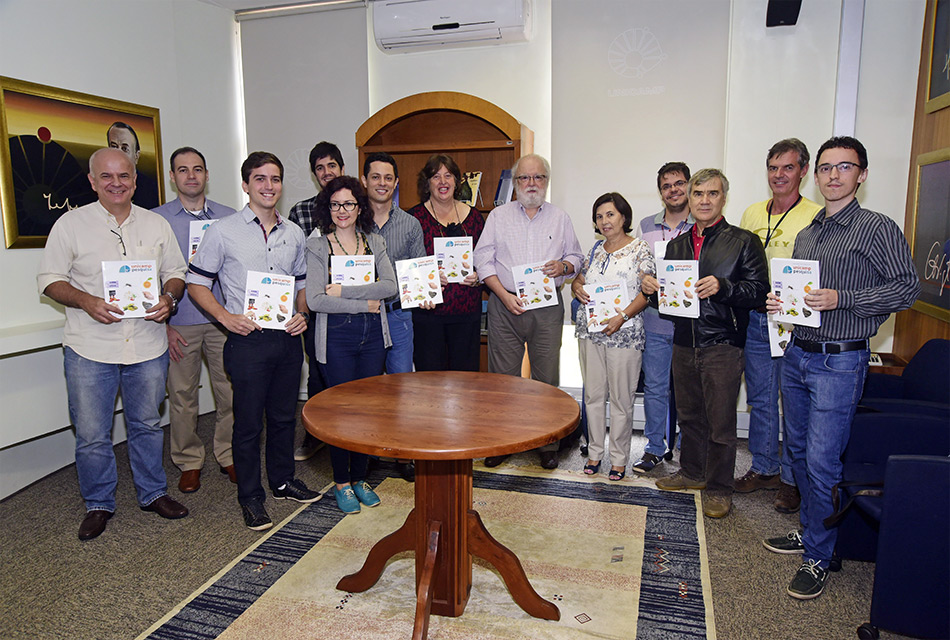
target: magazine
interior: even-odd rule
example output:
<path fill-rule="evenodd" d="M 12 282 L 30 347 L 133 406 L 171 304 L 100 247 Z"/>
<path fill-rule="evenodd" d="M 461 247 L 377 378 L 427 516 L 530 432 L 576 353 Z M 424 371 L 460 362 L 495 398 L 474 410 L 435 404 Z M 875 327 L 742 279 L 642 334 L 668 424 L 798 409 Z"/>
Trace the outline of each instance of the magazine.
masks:
<path fill-rule="evenodd" d="M 375 256 L 369 255 L 350 256 L 346 255 L 332 255 L 331 262 L 332 284 L 339 284 L 345 286 L 359 286 L 375 282 Z"/>
<path fill-rule="evenodd" d="M 657 279 L 660 286 L 658 293 L 658 309 L 661 314 L 692 318 L 698 318 L 700 314 L 700 301 L 694 292 L 693 287 L 698 280 L 698 260 L 674 260 L 656 259 Z"/>
<path fill-rule="evenodd" d="M 515 286 L 515 295 L 519 297 L 522 302 L 522 308 L 528 310 L 552 306 L 558 304 L 555 279 L 546 275 L 542 271 L 543 263 L 516 265 L 512 270 Z"/>
<path fill-rule="evenodd" d="M 812 327 L 820 327 L 820 312 L 812 309 L 805 303 L 804 297 L 813 290 L 820 288 L 819 262 L 814 260 L 803 260 L 771 258 L 772 292 L 781 300 L 782 308 L 776 316 L 777 321 Z"/>
<path fill-rule="evenodd" d="M 586 306 L 587 328 L 589 332 L 603 332 L 606 327 L 606 321 L 618 314 L 616 308 L 624 309 L 630 304 L 626 283 L 620 281 L 584 285 L 584 289 L 590 299 Z M 632 326 L 632 318 L 623 323 L 621 328 Z"/>
<path fill-rule="evenodd" d="M 295 314 L 295 294 L 294 290 L 295 278 L 287 275 L 254 271 L 248 271 L 244 305 L 244 315 L 259 325 L 262 329 L 275 329 L 284 330 L 286 322 Z"/>
<path fill-rule="evenodd" d="M 463 236 L 459 237 L 433 237 L 433 249 L 438 262 L 438 268 L 444 270 L 448 283 L 462 283 L 466 276 L 474 272 L 471 256 L 474 244 L 472 236 Z"/>
<path fill-rule="evenodd" d="M 208 228 L 219 219 L 207 219 L 205 220 L 194 220 L 189 223 L 189 251 L 188 262 L 190 263 L 197 251 L 201 241 Z"/>
<path fill-rule="evenodd" d="M 420 307 L 422 302 L 430 300 L 437 304 L 443 303 L 442 290 L 439 277 L 437 260 L 435 256 L 427 256 L 420 258 L 395 261 L 395 265 L 398 284 L 401 308 L 407 309 Z"/>
<path fill-rule="evenodd" d="M 121 318 L 143 318 L 149 313 L 150 308 L 156 305 L 161 294 L 161 288 L 157 272 L 157 264 L 155 260 L 124 260 L 122 261 L 102 261 L 102 272 L 105 301 L 120 308 L 124 314 L 120 316 L 113 313 L 114 316 Z"/>

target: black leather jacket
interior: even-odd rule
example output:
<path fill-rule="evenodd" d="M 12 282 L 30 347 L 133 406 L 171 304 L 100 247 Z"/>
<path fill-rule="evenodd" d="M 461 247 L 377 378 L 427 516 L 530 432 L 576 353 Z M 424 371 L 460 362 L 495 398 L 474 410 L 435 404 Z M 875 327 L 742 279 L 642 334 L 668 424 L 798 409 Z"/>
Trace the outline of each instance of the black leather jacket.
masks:
<path fill-rule="evenodd" d="M 719 279 L 719 291 L 711 297 L 700 301 L 700 317 L 695 319 L 672 316 L 664 316 L 674 321 L 674 344 L 687 347 L 699 348 L 722 344 L 744 347 L 749 311 L 764 305 L 770 287 L 765 252 L 760 239 L 753 233 L 731 225 L 723 218 L 716 224 L 703 230 L 704 239 L 699 261 L 699 280 L 711 274 Z M 694 256 L 691 233 L 683 233 L 668 244 L 665 258 L 672 260 L 692 260 Z M 650 305 L 657 306 L 657 293 L 650 296 Z"/>

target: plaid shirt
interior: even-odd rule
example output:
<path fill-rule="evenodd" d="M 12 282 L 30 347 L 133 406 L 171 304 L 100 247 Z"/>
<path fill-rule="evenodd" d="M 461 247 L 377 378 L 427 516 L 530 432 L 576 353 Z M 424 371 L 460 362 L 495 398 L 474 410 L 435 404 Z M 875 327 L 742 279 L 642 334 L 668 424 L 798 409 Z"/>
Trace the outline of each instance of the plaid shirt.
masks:
<path fill-rule="evenodd" d="M 289 220 L 297 224 L 304 232 L 306 237 L 309 237 L 316 227 L 315 213 L 317 196 L 312 197 L 312 198 L 300 201 L 292 207 L 288 216 Z"/>

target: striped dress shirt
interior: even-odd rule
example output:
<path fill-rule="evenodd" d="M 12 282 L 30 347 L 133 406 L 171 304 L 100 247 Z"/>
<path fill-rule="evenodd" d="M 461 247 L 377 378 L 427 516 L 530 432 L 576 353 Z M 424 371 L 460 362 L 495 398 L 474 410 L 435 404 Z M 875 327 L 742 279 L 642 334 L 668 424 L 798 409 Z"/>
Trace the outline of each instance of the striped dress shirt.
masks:
<path fill-rule="evenodd" d="M 898 226 L 886 216 L 860 207 L 857 199 L 853 199 L 845 208 L 828 218 L 823 207 L 811 222 L 795 239 L 793 258 L 820 261 L 820 288 L 837 290 L 838 307 L 830 311 L 821 311 L 821 327 L 796 326 L 795 336 L 803 340 L 819 342 L 860 340 L 872 337 L 890 314 L 910 307 L 919 295 L 920 285 L 907 242 Z"/>

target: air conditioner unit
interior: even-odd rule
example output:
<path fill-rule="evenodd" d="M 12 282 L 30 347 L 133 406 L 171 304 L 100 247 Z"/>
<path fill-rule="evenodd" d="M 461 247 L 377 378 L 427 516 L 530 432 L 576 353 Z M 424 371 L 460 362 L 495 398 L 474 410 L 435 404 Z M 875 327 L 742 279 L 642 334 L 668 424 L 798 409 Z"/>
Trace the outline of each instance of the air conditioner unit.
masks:
<path fill-rule="evenodd" d="M 531 0 L 376 0 L 373 4 L 373 21 L 375 38 L 378 48 L 387 53 L 424 50 L 442 47 L 474 46 L 528 41 L 531 31 Z"/>

